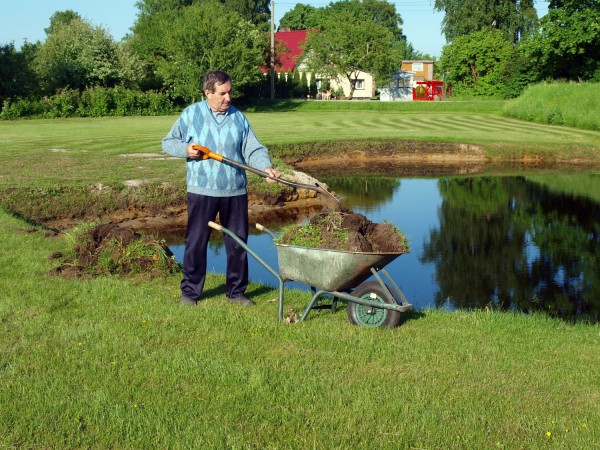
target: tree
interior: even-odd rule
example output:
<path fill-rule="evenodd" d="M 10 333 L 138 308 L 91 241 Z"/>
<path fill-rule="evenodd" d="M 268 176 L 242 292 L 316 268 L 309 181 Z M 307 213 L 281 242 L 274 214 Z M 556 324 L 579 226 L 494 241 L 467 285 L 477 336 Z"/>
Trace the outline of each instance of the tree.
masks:
<path fill-rule="evenodd" d="M 397 13 L 394 5 L 385 0 L 343 0 L 329 5 L 334 15 L 337 11 L 341 12 L 350 9 L 354 10 L 357 18 L 361 18 L 370 20 L 375 24 L 379 25 L 390 31 L 395 38 L 399 40 L 404 40 L 401 27 L 403 23 L 401 16 Z"/>
<path fill-rule="evenodd" d="M 218 0 L 229 10 L 237 12 L 241 17 L 249 21 L 257 27 L 260 31 L 268 32 L 270 28 L 270 0 Z"/>
<path fill-rule="evenodd" d="M 39 44 L 25 44 L 20 51 L 16 50 L 12 42 L 10 45 L 0 46 L 0 109 L 5 99 L 19 97 L 24 98 L 36 92 L 38 87 L 38 82 L 35 73 L 31 68 L 31 63 L 36 50 Z"/>
<path fill-rule="evenodd" d="M 306 98 L 309 94 L 309 89 L 307 75 L 306 71 L 303 71 L 300 76 L 300 83 L 299 94 L 300 98 L 306 99 Z"/>
<path fill-rule="evenodd" d="M 288 81 L 286 77 L 286 72 L 281 68 L 277 75 L 276 84 L 276 88 L 275 90 L 278 98 L 289 98 L 290 92 Z"/>
<path fill-rule="evenodd" d="M 187 62 L 179 61 L 187 51 L 191 57 L 203 51 L 210 53 L 214 51 L 212 42 L 202 34 L 215 35 L 216 31 L 210 28 L 213 19 L 220 30 L 230 38 L 235 37 L 235 41 L 228 45 L 220 38 L 215 42 L 216 48 L 227 51 L 248 44 L 247 52 L 254 55 L 259 38 L 256 28 L 247 23 L 261 23 L 267 27 L 270 13 L 268 0 L 241 0 L 237 1 L 203 0 L 141 0 L 136 4 L 140 11 L 133 28 L 133 33 L 128 40 L 134 52 L 147 63 L 146 86 L 152 88 L 168 87 L 177 95 L 188 100 L 197 97 L 199 86 L 199 79 L 192 80 L 205 65 L 198 70 L 188 70 L 184 73 L 177 74 L 176 69 L 167 67 L 171 60 L 178 60 L 178 64 L 195 64 L 193 59 Z M 256 67 L 267 66 L 268 48 L 267 35 L 262 45 L 263 57 Z M 241 88 L 248 84 L 242 79 L 235 79 L 234 90 L 239 94 Z M 224 17 L 209 17 L 205 11 L 212 11 Z M 197 19 L 204 20 L 202 24 L 193 23 L 190 15 Z M 175 29 L 183 24 L 192 27 L 188 30 Z M 184 79 L 189 80 L 192 84 L 184 89 Z M 255 69 L 251 68 L 252 78 L 256 79 Z M 222 25 L 231 26 L 232 30 L 226 31 Z M 253 55 L 248 63 L 256 62 Z M 177 38 L 184 39 L 179 46 Z M 245 61 L 240 61 L 244 67 L 248 66 Z M 220 68 L 232 66 L 231 62 Z M 172 55 L 175 49 L 177 56 Z M 223 57 L 230 58 L 229 54 Z"/>
<path fill-rule="evenodd" d="M 132 55 L 128 53 L 127 49 L 114 42 L 108 32 L 101 27 L 94 27 L 88 22 L 77 17 L 65 16 L 55 13 L 50 28 L 51 32 L 44 43 L 40 46 L 36 53 L 34 64 L 35 69 L 40 79 L 44 81 L 43 87 L 45 92 L 52 93 L 59 89 L 65 88 L 82 89 L 94 86 L 112 87 L 118 85 L 135 86 L 142 76 L 142 66 L 140 61 Z M 60 17 L 70 17 L 69 20 L 55 20 Z"/>
<path fill-rule="evenodd" d="M 459 0 L 435 0 L 434 8 L 439 11 L 444 11 L 445 15 L 442 21 L 442 29 L 447 41 L 451 42 L 458 37 L 470 34 L 485 29 L 494 29 L 504 31 L 511 41 L 515 43 L 534 32 L 537 21 L 537 15 L 534 5 L 534 0 L 473 0 L 469 1 Z"/>
<path fill-rule="evenodd" d="M 51 35 L 62 27 L 67 26 L 74 20 L 82 20 L 82 18 L 77 12 L 70 10 L 64 11 L 56 11 L 50 18 L 50 26 L 44 29 L 47 36 Z"/>
<path fill-rule="evenodd" d="M 316 80 L 316 76 L 314 72 L 310 72 L 310 78 L 308 88 L 308 93 L 311 97 L 312 98 L 316 98 L 316 97 L 318 90 Z"/>
<path fill-rule="evenodd" d="M 320 21 L 320 15 L 322 11 L 322 8 L 316 8 L 312 6 L 298 3 L 290 10 L 285 13 L 280 20 L 278 30 L 287 30 L 291 31 L 296 30 L 309 30 L 318 28 Z"/>
<path fill-rule="evenodd" d="M 288 75 L 291 76 L 291 89 L 292 93 L 291 97 L 294 98 L 302 98 L 303 96 L 303 92 L 300 77 L 299 71 L 298 70 L 294 70 Z"/>
<path fill-rule="evenodd" d="M 155 19 L 156 17 L 168 12 L 180 13 L 190 6 L 206 3 L 211 0 L 139 0 L 136 5 L 140 11 L 137 22 L 134 26 L 134 33 L 139 33 L 138 24 L 142 24 L 142 29 L 147 25 L 146 21 Z M 243 18 L 250 21 L 260 29 L 266 32 L 269 28 L 270 20 L 270 0 L 215 0 L 224 5 L 227 10 L 231 12 L 236 12 Z"/>
<path fill-rule="evenodd" d="M 376 79 L 387 79 L 393 71 L 400 67 L 404 48 L 400 26 L 401 21 L 399 15 L 390 14 L 390 4 L 381 0 L 344 0 L 331 4 L 324 9 L 320 29 L 309 32 L 304 47 L 307 52 L 306 58 L 308 69 L 328 78 L 347 79 L 351 87 L 348 97 L 352 99 L 354 91 L 354 81 L 361 71 L 372 74 Z"/>
<path fill-rule="evenodd" d="M 257 30 L 253 24 L 216 2 L 208 2 L 192 4 L 185 8 L 185 13 L 177 15 L 169 26 L 164 28 L 161 45 L 164 54 L 156 54 L 157 71 L 174 95 L 182 98 L 188 102 L 195 100 L 202 91 L 202 78 L 206 71 L 220 69 L 232 75 L 234 92 L 238 96 L 249 86 L 257 86 L 261 83 L 263 75 L 259 68 L 264 62 L 263 51 L 266 46 L 266 36 Z"/>
<path fill-rule="evenodd" d="M 587 80 L 600 81 L 600 0 L 551 0 L 548 14 L 541 19 L 540 28 L 531 41 L 525 43 L 526 51 L 539 65 L 543 76 L 547 78 L 564 78 L 574 80 Z"/>
<path fill-rule="evenodd" d="M 444 73 L 455 94 L 466 94 L 480 96 L 497 96 L 505 98 L 517 96 L 524 87 L 527 80 L 520 85 L 517 81 L 520 75 L 524 77 L 530 71 L 525 61 L 521 58 L 515 46 L 507 39 L 505 34 L 498 30 L 482 30 L 471 34 L 457 37 L 454 41 L 444 47 L 440 61 Z M 513 63 L 520 60 L 522 65 L 516 68 Z"/>

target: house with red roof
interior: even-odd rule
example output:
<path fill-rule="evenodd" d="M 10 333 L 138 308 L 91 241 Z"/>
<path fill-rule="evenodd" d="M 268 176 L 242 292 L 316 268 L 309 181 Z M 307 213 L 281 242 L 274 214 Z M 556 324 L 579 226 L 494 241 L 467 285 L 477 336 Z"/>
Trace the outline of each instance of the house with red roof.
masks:
<path fill-rule="evenodd" d="M 308 30 L 295 30 L 293 31 L 281 31 L 274 33 L 276 50 L 275 70 L 279 73 L 282 69 L 285 73 L 294 70 L 302 55 L 302 50 L 301 46 L 306 40 Z"/>
<path fill-rule="evenodd" d="M 297 69 L 300 73 L 305 72 L 305 67 L 302 63 L 302 44 L 306 41 L 308 30 L 295 30 L 293 31 L 281 31 L 274 33 L 275 43 L 275 71 L 278 73 L 282 72 L 288 73 Z M 355 88 L 353 98 L 372 98 L 375 94 L 375 85 L 372 75 L 363 72 L 359 72 L 354 79 Z M 317 76 L 316 83 L 319 90 L 326 85 L 328 80 L 330 88 L 330 92 L 319 94 L 317 98 L 330 99 L 332 94 L 343 91 L 344 95 L 339 97 L 346 97 L 350 92 L 350 82 L 346 79 L 338 79 L 324 80 Z M 311 73 L 307 73 L 307 78 L 310 82 Z M 263 72 L 267 73 L 268 69 L 263 67 Z"/>

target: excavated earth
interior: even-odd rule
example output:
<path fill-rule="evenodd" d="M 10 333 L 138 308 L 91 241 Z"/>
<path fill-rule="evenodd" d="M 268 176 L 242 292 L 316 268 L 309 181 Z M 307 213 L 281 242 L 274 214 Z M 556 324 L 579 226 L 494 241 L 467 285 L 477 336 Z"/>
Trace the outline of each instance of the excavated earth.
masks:
<path fill-rule="evenodd" d="M 347 211 L 343 212 L 331 211 L 315 214 L 306 225 L 295 225 L 288 228 L 279 238 L 278 242 L 282 244 L 303 245 L 297 239 L 303 235 L 303 230 L 309 228 L 320 237 L 320 242 L 312 247 L 353 252 L 396 253 L 405 253 L 407 250 L 406 237 L 389 223 L 375 223 L 371 221 L 364 215 Z M 347 233 L 347 239 L 340 239 L 340 232 Z"/>
<path fill-rule="evenodd" d="M 324 173 L 330 172 L 338 174 L 342 166 L 344 176 L 351 176 L 356 172 L 379 174 L 386 169 L 409 175 L 428 174 L 428 170 L 438 173 L 478 173 L 490 162 L 482 148 L 472 145 L 412 142 L 403 142 L 400 149 L 397 143 L 365 143 L 362 148 L 356 142 L 338 143 L 334 152 L 319 148 L 326 143 L 316 144 L 306 155 L 287 162 L 294 168 L 304 171 L 320 170 Z M 331 228 L 324 225 L 321 230 L 325 242 L 324 247 L 363 252 L 406 252 L 404 237 L 391 225 L 371 223 L 365 216 L 352 213 L 326 195 L 303 189 L 290 189 L 275 197 L 249 193 L 249 219 L 252 224 L 258 222 L 265 224 L 298 222 L 309 219 L 315 225 L 317 218 L 332 215 L 343 216 L 343 228 L 348 230 L 349 238 L 345 248 L 339 248 L 339 244 L 329 232 Z M 186 200 L 182 198 L 181 204 L 169 207 L 157 214 L 148 211 L 132 209 L 112 213 L 108 216 L 96 217 L 91 213 L 87 219 L 104 222 L 101 226 L 91 234 L 90 242 L 79 245 L 85 254 L 79 255 L 83 260 L 92 258 L 103 249 L 103 237 L 137 239 L 145 235 L 157 236 L 164 246 L 181 242 L 187 222 Z M 288 179 L 306 184 L 315 185 L 319 181 L 302 172 L 294 171 Z M 58 219 L 44 224 L 58 230 L 67 230 L 77 223 L 66 219 Z M 534 164 L 538 161 L 515 161 L 521 164 Z M 65 276 L 60 269 L 54 273 Z M 403 171 L 398 171 L 398 167 L 404 167 Z"/>

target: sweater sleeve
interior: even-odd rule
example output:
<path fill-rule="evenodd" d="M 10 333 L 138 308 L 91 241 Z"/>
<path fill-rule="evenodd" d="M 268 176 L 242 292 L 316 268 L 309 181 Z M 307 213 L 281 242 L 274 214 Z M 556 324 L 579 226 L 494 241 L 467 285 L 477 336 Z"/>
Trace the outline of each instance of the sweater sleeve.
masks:
<path fill-rule="evenodd" d="M 263 171 L 267 168 L 273 167 L 267 148 L 259 142 L 252 128 L 248 124 L 247 134 L 243 146 L 243 154 L 244 158 L 249 165 L 254 168 Z"/>
<path fill-rule="evenodd" d="M 183 158 L 188 157 L 186 149 L 188 142 L 186 142 L 184 137 L 187 133 L 186 130 L 187 128 L 182 114 L 174 124 L 167 136 L 162 139 L 162 148 L 164 152 L 172 156 Z"/>

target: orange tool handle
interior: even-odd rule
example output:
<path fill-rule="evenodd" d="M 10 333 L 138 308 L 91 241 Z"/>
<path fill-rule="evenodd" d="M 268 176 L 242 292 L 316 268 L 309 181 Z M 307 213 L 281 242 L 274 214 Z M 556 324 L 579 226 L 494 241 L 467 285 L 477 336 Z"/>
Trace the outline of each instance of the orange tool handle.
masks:
<path fill-rule="evenodd" d="M 194 145 L 191 147 L 195 150 L 199 150 L 207 157 L 222 162 L 223 160 L 223 156 L 219 154 L 213 152 L 209 149 L 203 146 L 199 145 Z"/>
<path fill-rule="evenodd" d="M 308 189 L 328 195 L 334 198 L 339 204 L 339 199 L 325 189 L 317 185 L 314 186 L 306 184 L 294 182 L 280 178 L 274 178 L 266 172 L 256 169 L 252 167 L 227 158 L 219 154 L 213 152 L 209 149 L 203 146 L 195 144 L 192 148 L 195 150 L 200 150 L 203 154 L 202 159 L 210 158 L 248 171 L 258 175 L 264 178 L 270 178 L 280 183 L 298 188 Z"/>

